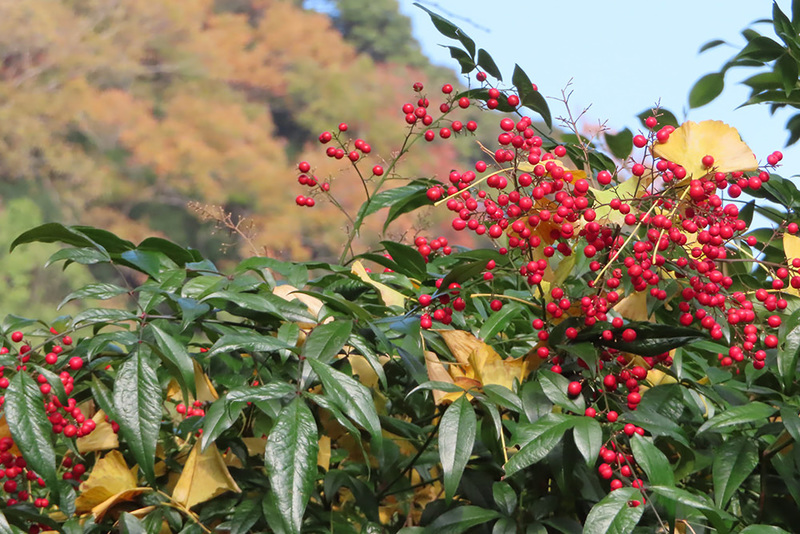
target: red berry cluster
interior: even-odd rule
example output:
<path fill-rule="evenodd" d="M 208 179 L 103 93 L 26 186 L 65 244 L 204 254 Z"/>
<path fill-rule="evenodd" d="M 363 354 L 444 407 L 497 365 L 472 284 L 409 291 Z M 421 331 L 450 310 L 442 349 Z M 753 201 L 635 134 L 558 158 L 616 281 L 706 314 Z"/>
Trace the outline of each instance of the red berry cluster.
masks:
<path fill-rule="evenodd" d="M 454 108 L 467 109 L 473 104 L 468 97 L 458 95 L 451 84 L 445 84 L 441 90 L 446 99 L 439 106 L 439 116 L 435 118 L 430 112 L 431 102 L 423 93 L 424 87 L 422 83 L 415 82 L 412 89 L 417 93 L 416 105 L 410 102 L 403 104 L 402 111 L 406 122 L 411 128 L 410 134 L 420 135 L 428 142 L 435 140 L 437 132 L 427 127 L 438 127 L 438 136 L 442 139 L 449 139 L 461 134 L 475 132 L 478 126 L 474 119 L 464 123 L 458 120 L 450 120 L 446 117 Z M 373 151 L 371 145 L 363 139 L 352 140 L 342 135 L 350 129 L 348 123 L 340 123 L 337 132 L 324 131 L 319 136 L 320 143 L 327 146 L 326 157 L 343 160 L 346 156 L 356 169 L 363 182 L 370 177 L 362 174 L 357 164 Z M 310 162 L 304 161 L 298 164 L 299 175 L 298 182 L 302 185 L 327 194 L 330 190 L 330 182 L 319 182 L 316 176 L 309 174 L 312 168 Z M 298 195 L 296 201 L 297 206 L 313 207 L 317 203 L 312 196 Z M 377 164 L 371 168 L 371 177 L 381 177 L 387 171 L 383 165 Z M 415 127 L 427 128 L 423 131 L 415 131 Z M 400 157 L 405 152 L 401 150 Z"/>
<path fill-rule="evenodd" d="M 622 447 L 617 445 L 616 441 L 612 440 L 600 449 L 599 457 L 601 463 L 597 470 L 601 478 L 609 481 L 609 487 L 612 492 L 627 485 L 634 488 L 643 489 L 644 481 L 637 476 L 640 470 L 633 455 L 629 452 L 623 452 Z M 629 423 L 623 426 L 623 433 L 630 438 L 635 434 L 644 435 L 644 429 Z M 629 502 L 630 507 L 635 507 L 645 503 L 645 498 Z"/>
<path fill-rule="evenodd" d="M 206 411 L 202 408 L 203 404 L 201 401 L 194 401 L 191 406 L 187 406 L 186 404 L 182 403 L 178 403 L 175 408 L 177 413 L 185 417 L 186 418 L 196 416 L 204 416 Z"/>
<path fill-rule="evenodd" d="M 7 389 L 11 383 L 6 375 L 10 370 L 14 373 L 24 372 L 31 373 L 38 384 L 43 397 L 44 408 L 54 434 L 61 434 L 71 439 L 89 435 L 96 427 L 95 422 L 84 414 L 78 406 L 75 398 L 68 397 L 65 405 L 60 401 L 46 375 L 29 370 L 27 365 L 31 360 L 45 367 L 59 365 L 65 368 L 57 375 L 65 394 L 70 395 L 74 388 L 74 373 L 83 368 L 83 359 L 75 355 L 67 360 L 63 354 L 66 348 L 74 343 L 69 335 L 60 335 L 56 330 L 51 328 L 50 333 L 54 336 L 53 341 L 60 340 L 60 344 L 51 341 L 43 345 L 50 348 L 44 356 L 29 344 L 24 342 L 24 334 L 20 331 L 13 332 L 9 337 L 13 343 L 24 343 L 16 349 L 17 364 L 13 370 L 5 366 L 0 366 L 0 389 Z M 46 508 L 50 503 L 46 497 L 47 491 L 44 480 L 28 469 L 24 458 L 11 452 L 15 450 L 13 437 L 0 438 L 0 480 L 4 479 L 3 489 L 9 496 L 5 501 L 8 506 L 30 499 L 35 507 Z M 72 480 L 79 483 L 86 470 L 85 464 L 77 463 L 73 465 L 71 458 L 65 457 L 62 462 L 62 466 L 68 469 L 63 475 L 64 480 Z M 11 354 L 11 349 L 4 345 L 0 350 L 0 354 Z M 0 406 L 5 402 L 5 396 L 0 396 Z M 34 492 L 42 495 L 37 497 L 32 496 Z"/>

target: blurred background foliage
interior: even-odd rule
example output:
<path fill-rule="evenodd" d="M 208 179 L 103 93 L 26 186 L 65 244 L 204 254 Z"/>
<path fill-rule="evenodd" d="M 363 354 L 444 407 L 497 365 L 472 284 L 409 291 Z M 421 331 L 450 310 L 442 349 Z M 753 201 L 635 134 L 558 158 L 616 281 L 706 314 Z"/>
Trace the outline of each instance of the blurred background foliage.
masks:
<path fill-rule="evenodd" d="M 305 192 L 297 184 L 296 161 L 310 160 L 318 179 L 336 175 L 331 191 L 349 210 L 361 205 L 363 191 L 345 160 L 326 159 L 316 136 L 346 119 L 353 139 L 363 137 L 374 147 L 366 170 L 399 147 L 407 129 L 400 108 L 413 97 L 410 82 L 424 81 L 433 101 L 442 84 L 456 81 L 453 71 L 430 65 L 411 34 L 410 21 L 399 13 L 396 0 L 158 0 L 0 0 L 0 273 L 7 289 L 0 294 L 0 306 L 7 312 L 53 316 L 44 310 L 70 288 L 55 288 L 53 278 L 43 268 L 48 249 L 27 247 L 8 256 L 8 243 L 23 230 L 48 221 L 103 227 L 135 242 L 156 234 L 198 249 L 218 261 L 254 250 L 207 223 L 187 203 L 220 207 L 234 218 L 246 217 L 256 250 L 281 259 L 334 259 L 340 251 L 345 220 L 331 205 L 320 201 L 314 209 L 295 208 L 294 196 Z M 435 176 L 445 179 L 451 168 L 465 168 L 468 153 L 479 154 L 476 142 L 442 143 L 438 150 L 412 153 L 398 170 L 404 177 Z M 438 225 L 435 218 L 428 220 L 400 219 L 388 232 L 396 240 L 425 225 Z M 71 266 L 66 284 L 79 286 L 90 273 Z M 380 240 L 378 221 L 363 233 L 361 247 Z"/>

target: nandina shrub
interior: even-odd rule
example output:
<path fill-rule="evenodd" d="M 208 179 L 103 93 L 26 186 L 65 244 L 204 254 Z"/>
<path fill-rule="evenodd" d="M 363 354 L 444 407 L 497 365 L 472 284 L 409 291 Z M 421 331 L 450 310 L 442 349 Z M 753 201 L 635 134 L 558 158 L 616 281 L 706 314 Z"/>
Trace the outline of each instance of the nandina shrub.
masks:
<path fill-rule="evenodd" d="M 798 382 L 800 247 L 796 217 L 800 191 L 773 172 L 783 157 L 775 151 L 761 165 L 734 129 L 715 121 L 679 124 L 667 110 L 647 110 L 638 131 L 587 138 L 568 120 L 572 133 L 551 133 L 551 110 L 520 67 L 506 86 L 490 56 L 454 25 L 432 14 L 437 29 L 459 43 L 450 49 L 466 74 L 476 70 L 477 87 L 463 93 L 412 86 L 414 98 L 397 115 L 410 129 L 395 155 L 381 161 L 344 123 L 320 135 L 321 157 L 347 158 L 360 175 L 366 201 L 354 215 L 339 204 L 327 178 L 314 176 L 314 162 L 299 162 L 300 210 L 329 200 L 351 220 L 339 265 L 250 257 L 226 273 L 195 251 L 155 237 L 136 245 L 103 230 L 50 223 L 25 232 L 11 248 L 35 241 L 64 243 L 51 262 L 111 265 L 121 276 L 85 287 L 64 298 L 86 303 L 83 313 L 48 324 L 9 315 L 2 324 L 3 424 L 0 428 L 4 530 L 195 532 L 437 531 L 452 532 L 784 532 L 800 525 Z M 420 140 L 431 151 L 440 143 L 468 140 L 479 124 L 459 124 L 458 111 L 466 106 L 506 112 L 486 114 L 480 128 L 497 128 L 498 144 L 470 169 L 447 170 L 443 180 L 402 177 L 402 156 Z M 383 251 L 355 251 L 352 245 L 364 219 L 387 208 L 386 221 L 430 204 L 454 214 L 448 236 L 409 235 L 383 242 Z M 474 232 L 486 245 L 470 251 L 458 246 L 461 232 Z"/>

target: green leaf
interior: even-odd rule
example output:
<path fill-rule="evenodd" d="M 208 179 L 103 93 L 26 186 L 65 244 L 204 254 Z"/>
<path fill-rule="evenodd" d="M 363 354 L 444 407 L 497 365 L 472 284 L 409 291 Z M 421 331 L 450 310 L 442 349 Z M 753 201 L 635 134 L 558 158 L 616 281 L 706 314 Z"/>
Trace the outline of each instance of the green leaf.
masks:
<path fill-rule="evenodd" d="M 167 257 L 176 264 L 180 266 L 185 266 L 185 264 L 200 261 L 202 257 L 166 239 L 155 237 L 148 237 L 138 245 L 137 250 L 160 253 Z"/>
<path fill-rule="evenodd" d="M 382 440 L 380 423 L 370 390 L 354 379 L 324 363 L 313 359 L 305 360 L 320 378 L 326 395 L 336 404 L 338 408 L 371 434 L 374 446 L 378 446 Z"/>
<path fill-rule="evenodd" d="M 729 427 L 742 425 L 757 422 L 767 423 L 766 419 L 776 412 L 777 408 L 765 404 L 760 402 L 752 402 L 744 405 L 732 407 L 716 415 L 704 423 L 698 430 L 698 434 L 707 431 L 718 432 L 722 432 Z"/>
<path fill-rule="evenodd" d="M 421 278 L 425 276 L 427 270 L 425 261 L 419 252 L 415 249 L 409 246 L 390 241 L 382 241 L 381 244 L 392 258 L 392 259 L 398 266 L 400 273 L 410 277 Z"/>
<path fill-rule="evenodd" d="M 694 108 L 701 107 L 713 101 L 716 97 L 720 95 L 724 88 L 724 74 L 720 73 L 711 73 L 700 78 L 695 84 L 691 90 L 689 96 L 689 107 Z"/>
<path fill-rule="evenodd" d="M 796 408 L 783 407 L 780 412 L 782 422 L 787 431 L 796 442 L 800 443 L 800 419 Z"/>
<path fill-rule="evenodd" d="M 775 526 L 759 524 L 757 525 L 750 525 L 745 528 L 741 530 L 739 534 L 790 534 L 789 532 L 779 527 Z"/>
<path fill-rule="evenodd" d="M 67 265 L 71 262 L 87 265 L 99 263 L 106 263 L 111 261 L 111 257 L 105 252 L 92 248 L 83 247 L 79 248 L 69 248 L 58 250 L 50 256 L 44 266 L 48 267 L 52 264 L 58 261 L 65 260 Z"/>
<path fill-rule="evenodd" d="M 712 471 L 714 487 L 714 496 L 716 504 L 719 508 L 724 508 L 734 493 L 749 476 L 758 464 L 758 446 L 750 437 L 738 436 L 728 440 L 714 450 Z"/>
<path fill-rule="evenodd" d="M 573 435 L 573 439 L 577 448 L 588 464 L 593 465 L 596 461 L 600 450 L 603 444 L 603 435 L 601 426 L 595 419 L 584 416 L 579 416 L 574 420 Z"/>
<path fill-rule="evenodd" d="M 473 527 L 483 524 L 499 517 L 499 514 L 493 510 L 489 510 L 476 506 L 467 505 L 469 506 L 461 506 L 448 511 L 436 518 L 424 531 L 427 532 L 441 534 L 459 534 L 468 530 Z"/>
<path fill-rule="evenodd" d="M 594 506 L 593 506 L 585 520 L 583 534 L 628 534 L 636 527 L 644 511 L 644 506 L 631 507 L 628 503 L 633 500 L 641 500 L 641 492 L 635 488 L 620 488 L 610 493 Z"/>
<path fill-rule="evenodd" d="M 428 13 L 436 29 L 443 35 L 452 39 L 459 40 L 471 56 L 475 56 L 475 43 L 463 30 L 451 22 L 437 14 L 420 4 L 415 2 L 414 5 Z"/>
<path fill-rule="evenodd" d="M 498 312 L 492 313 L 486 321 L 484 321 L 479 332 L 478 337 L 484 340 L 489 340 L 499 333 L 504 331 L 505 329 L 512 320 L 520 316 L 523 308 L 520 304 L 512 303 L 503 306 Z"/>
<path fill-rule="evenodd" d="M 617 158 L 621 160 L 625 160 L 631 152 L 633 148 L 633 134 L 630 129 L 626 128 L 615 134 L 605 133 L 605 139 L 611 153 Z"/>
<path fill-rule="evenodd" d="M 476 260 L 478 261 L 458 263 L 445 276 L 440 286 L 444 291 L 453 283 L 463 284 L 465 281 L 470 279 L 485 271 L 487 262 L 486 260 Z"/>
<path fill-rule="evenodd" d="M 477 421 L 474 410 L 464 394 L 448 407 L 442 417 L 438 436 L 439 452 L 444 475 L 444 486 L 446 499 L 449 503 L 455 495 L 464 470 L 472 453 L 477 429 Z"/>
<path fill-rule="evenodd" d="M 507 477 L 543 459 L 561 440 L 565 432 L 574 425 L 575 417 L 569 417 L 557 414 L 549 414 L 528 425 L 518 425 L 517 430 L 523 434 L 524 443 L 520 450 L 507 462 L 504 468 Z"/>
<path fill-rule="evenodd" d="M 461 73 L 466 74 L 475 70 L 477 66 L 472 56 L 459 47 L 452 46 L 448 46 L 451 58 L 455 59 L 461 67 Z"/>
<path fill-rule="evenodd" d="M 782 82 L 782 86 L 788 97 L 796 87 L 798 80 L 798 63 L 790 53 L 784 53 L 776 62 L 774 66 L 774 71 L 779 75 Z"/>
<path fill-rule="evenodd" d="M 784 391 L 788 391 L 791 388 L 795 378 L 800 350 L 800 310 L 795 310 L 791 315 L 782 322 L 778 338 L 783 340 L 783 347 L 778 350 L 777 359 L 777 370 L 784 387 Z"/>
<path fill-rule="evenodd" d="M 162 255 L 156 252 L 139 250 L 129 250 L 124 252 L 120 255 L 120 259 L 124 260 L 124 264 L 141 272 L 148 275 L 154 279 L 158 279 L 162 266 Z"/>
<path fill-rule="evenodd" d="M 646 474 L 650 484 L 655 485 L 674 486 L 674 475 L 669 461 L 662 451 L 656 447 L 651 438 L 645 438 L 636 434 L 630 439 L 631 450 L 636 461 Z"/>
<path fill-rule="evenodd" d="M 106 300 L 128 292 L 129 290 L 114 284 L 104 283 L 97 283 L 85 286 L 71 293 L 65 297 L 57 307 L 59 309 L 72 300 L 81 299 L 89 299 Z"/>
<path fill-rule="evenodd" d="M 724 44 L 728 44 L 724 41 L 719 39 L 715 39 L 717 40 L 712 40 L 708 42 L 701 46 L 698 52 L 699 53 L 706 51 Z"/>
<path fill-rule="evenodd" d="M 123 512 L 119 519 L 119 528 L 121 534 L 148 534 L 141 521 L 135 516 L 127 512 Z"/>
<path fill-rule="evenodd" d="M 785 47 L 772 39 L 764 36 L 757 36 L 750 40 L 746 46 L 738 53 L 737 58 L 742 58 L 765 62 L 773 61 L 782 55 L 785 51 Z"/>
<path fill-rule="evenodd" d="M 480 67 L 484 69 L 484 71 L 498 80 L 502 82 L 502 75 L 494 60 L 488 52 L 487 52 L 482 48 L 478 50 L 477 58 L 477 62 Z"/>
<path fill-rule="evenodd" d="M 156 353 L 162 361 L 170 370 L 172 375 L 181 387 L 184 392 L 188 391 L 195 397 L 196 392 L 193 361 L 185 346 L 170 335 L 152 323 L 147 326 L 153 334 L 156 341 Z"/>
<path fill-rule="evenodd" d="M 121 434 L 149 483 L 155 485 L 155 473 L 154 469 L 156 448 L 161 420 L 162 393 L 155 370 L 143 351 L 139 350 L 128 358 L 121 367 L 115 379 L 113 394 L 113 404 Z"/>
<path fill-rule="evenodd" d="M 483 392 L 490 401 L 499 406 L 518 413 L 523 411 L 523 404 L 518 394 L 504 386 L 496 384 L 485 384 L 483 387 Z"/>
<path fill-rule="evenodd" d="M 664 324 L 644 322 L 632 322 L 623 327 L 609 329 L 614 335 L 613 340 L 607 340 L 602 337 L 602 331 L 607 329 L 608 324 L 600 325 L 580 331 L 574 342 L 589 341 L 593 343 L 644 356 L 656 356 L 672 349 L 686 345 L 699 340 L 704 340 L 708 338 L 701 332 L 691 328 Z M 622 340 L 622 332 L 628 328 L 635 330 L 637 334 L 635 341 L 627 342 Z"/>
<path fill-rule="evenodd" d="M 497 481 L 492 485 L 493 498 L 494 502 L 504 515 L 512 516 L 517 507 L 518 501 L 518 497 L 516 492 L 507 482 Z"/>
<path fill-rule="evenodd" d="M 542 370 L 536 375 L 544 393 L 553 403 L 563 408 L 582 415 L 586 406 L 582 394 L 574 398 L 570 398 L 567 392 L 570 381 L 562 375 L 553 372 L 549 370 Z"/>
<path fill-rule="evenodd" d="M 652 486 L 648 489 L 653 493 L 686 506 L 700 510 L 711 519 L 714 524 L 719 524 L 719 518 L 733 518 L 729 514 L 715 507 L 707 495 L 692 493 L 686 490 L 675 487 L 661 486 Z"/>
<path fill-rule="evenodd" d="M 292 349 L 295 347 L 269 335 L 262 335 L 254 332 L 246 334 L 225 334 L 211 347 L 208 353 L 209 358 L 221 353 L 235 351 L 248 352 L 274 352 L 284 349 Z"/>
<path fill-rule="evenodd" d="M 264 506 L 271 511 L 265 514 L 273 530 L 279 533 L 300 534 L 304 513 L 312 492 L 317 473 L 318 431 L 313 415 L 303 399 L 298 397 L 286 406 L 280 413 L 275 424 L 269 434 L 266 446 L 265 460 L 271 487 Z"/>
<path fill-rule="evenodd" d="M 328 363 L 332 361 L 337 354 L 341 351 L 351 334 L 353 325 L 352 321 L 340 320 L 316 326 L 311 332 L 303 345 L 301 354 L 307 358 L 319 360 L 324 363 Z"/>
<path fill-rule="evenodd" d="M 3 407 L 10 432 L 13 439 L 31 470 L 38 474 L 46 483 L 49 488 L 58 488 L 59 479 L 56 469 L 56 457 L 54 448 L 50 438 L 52 434 L 52 426 L 48 421 L 44 406 L 44 401 L 38 386 L 26 372 L 19 372 L 11 379 L 10 384 L 6 392 Z"/>
<path fill-rule="evenodd" d="M 85 247 L 94 248 L 99 251 L 105 253 L 105 249 L 93 241 L 84 234 L 72 227 L 67 227 L 59 223 L 46 223 L 25 232 L 18 236 L 11 244 L 9 251 L 13 251 L 18 245 L 36 242 L 51 243 L 56 242 L 60 242 L 78 247 Z"/>
<path fill-rule="evenodd" d="M 526 73 L 516 64 L 512 77 L 512 81 L 519 94 L 521 105 L 526 107 L 540 114 L 548 128 L 552 129 L 552 117 L 547 103 L 545 99 L 538 90 L 534 90 L 530 79 Z"/>
<path fill-rule="evenodd" d="M 92 308 L 84 311 L 76 315 L 73 320 L 73 325 L 84 327 L 94 324 L 105 323 L 114 323 L 135 320 L 138 318 L 134 314 L 121 309 L 103 308 Z"/>
<path fill-rule="evenodd" d="M 12 528 L 7 519 L 5 515 L 0 511 L 0 534 L 14 534 L 18 532 L 23 532 L 21 529 Z"/>

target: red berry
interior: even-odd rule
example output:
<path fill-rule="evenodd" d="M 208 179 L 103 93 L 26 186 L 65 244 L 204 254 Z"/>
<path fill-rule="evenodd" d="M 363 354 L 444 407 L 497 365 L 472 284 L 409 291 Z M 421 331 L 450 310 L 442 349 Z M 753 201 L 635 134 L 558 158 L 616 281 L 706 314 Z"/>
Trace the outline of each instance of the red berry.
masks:
<path fill-rule="evenodd" d="M 453 86 L 450 84 L 445 84 L 442 88 L 442 92 L 445 94 L 450 94 L 453 90 Z"/>
<path fill-rule="evenodd" d="M 607 420 L 612 423 L 617 421 L 618 417 L 618 415 L 616 411 L 609 411 L 607 415 Z"/>
<path fill-rule="evenodd" d="M 643 148 L 647 143 L 647 138 L 642 135 L 636 135 L 633 139 L 633 143 L 635 147 L 639 148 Z"/>
<path fill-rule="evenodd" d="M 348 126 L 347 123 L 340 123 L 338 126 L 339 131 L 343 132 L 348 130 Z"/>
<path fill-rule="evenodd" d="M 458 104 L 461 108 L 465 109 L 469 107 L 470 103 L 470 102 L 469 98 L 465 97 L 461 97 L 458 102 Z"/>
<path fill-rule="evenodd" d="M 569 396 L 575 397 L 579 395 L 581 393 L 582 387 L 581 383 L 576 381 L 574 381 L 569 383 L 567 392 Z"/>
<path fill-rule="evenodd" d="M 77 370 L 82 368 L 83 364 L 83 360 L 81 357 L 75 356 L 71 358 L 70 359 L 68 363 L 69 367 L 73 370 Z"/>
<path fill-rule="evenodd" d="M 375 176 L 379 176 L 383 175 L 384 171 L 383 167 L 379 165 L 375 165 L 372 170 L 372 171 Z"/>
<path fill-rule="evenodd" d="M 658 123 L 656 117 L 652 116 L 650 116 L 645 120 L 645 124 L 647 128 L 651 129 L 655 127 Z"/>
<path fill-rule="evenodd" d="M 298 163 L 298 168 L 300 172 L 305 173 L 309 172 L 311 167 L 309 163 L 305 161 Z"/>
<path fill-rule="evenodd" d="M 13 342 L 18 342 L 22 341 L 23 337 L 23 333 L 19 331 L 16 331 L 11 334 L 11 338 Z"/>
<path fill-rule="evenodd" d="M 495 299 L 491 301 L 490 306 L 491 309 L 496 312 L 503 308 L 503 304 L 500 300 L 496 299 Z"/>

